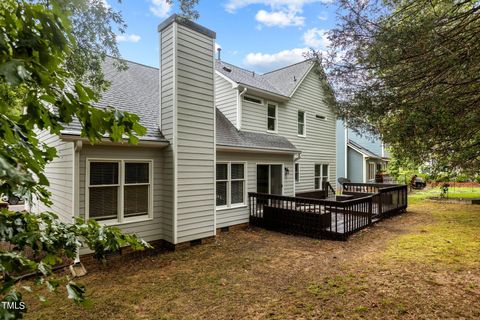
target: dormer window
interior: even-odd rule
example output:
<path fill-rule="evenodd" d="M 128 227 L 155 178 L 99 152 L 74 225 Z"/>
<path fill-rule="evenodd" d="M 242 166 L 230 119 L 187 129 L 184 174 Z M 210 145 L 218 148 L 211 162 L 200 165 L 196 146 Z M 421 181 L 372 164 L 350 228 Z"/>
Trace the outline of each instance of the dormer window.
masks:
<path fill-rule="evenodd" d="M 268 104 L 267 102 L 267 131 L 272 132 L 276 132 L 277 130 L 277 105 L 269 102 Z"/>

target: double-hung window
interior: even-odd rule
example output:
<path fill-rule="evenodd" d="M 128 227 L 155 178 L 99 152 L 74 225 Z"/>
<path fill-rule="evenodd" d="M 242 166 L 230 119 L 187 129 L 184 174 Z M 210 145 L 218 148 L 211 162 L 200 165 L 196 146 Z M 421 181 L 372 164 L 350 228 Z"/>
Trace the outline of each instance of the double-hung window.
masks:
<path fill-rule="evenodd" d="M 216 204 L 218 208 L 226 208 L 234 206 L 245 205 L 245 192 L 246 188 L 245 175 L 245 163 L 217 163 L 216 168 Z"/>
<path fill-rule="evenodd" d="M 274 132 L 278 131 L 277 130 L 277 105 L 269 102 L 268 104 L 267 102 L 267 131 Z"/>
<path fill-rule="evenodd" d="M 122 222 L 131 220 L 151 217 L 152 207 L 152 161 L 122 160 L 115 161 L 107 160 L 87 160 L 87 192 L 88 202 L 87 217 L 98 220 L 103 220 L 113 222 Z"/>
<path fill-rule="evenodd" d="M 297 132 L 299 136 L 305 136 L 306 134 L 306 120 L 305 113 L 306 112 L 298 110 L 297 121 Z"/>
<path fill-rule="evenodd" d="M 322 189 L 323 187 L 323 183 L 328 181 L 329 180 L 329 176 L 328 172 L 329 166 L 328 164 L 315 164 L 314 173 L 314 188 L 317 189 Z"/>

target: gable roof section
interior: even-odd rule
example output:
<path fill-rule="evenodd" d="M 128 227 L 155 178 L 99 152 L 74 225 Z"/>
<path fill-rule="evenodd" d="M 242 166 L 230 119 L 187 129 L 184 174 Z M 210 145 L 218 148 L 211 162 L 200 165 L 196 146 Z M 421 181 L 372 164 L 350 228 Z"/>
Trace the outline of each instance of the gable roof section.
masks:
<path fill-rule="evenodd" d="M 310 60 L 306 60 L 277 70 L 266 73 L 262 76 L 270 83 L 285 95 L 291 97 L 300 83 L 301 83 L 313 66 L 315 64 Z"/>
<path fill-rule="evenodd" d="M 260 149 L 270 151 L 279 151 L 291 153 L 297 153 L 300 151 L 286 138 L 281 136 L 254 132 L 250 132 L 237 130 L 233 124 L 226 118 L 222 112 L 216 109 L 216 142 L 217 146 L 243 148 Z"/>
<path fill-rule="evenodd" d="M 379 155 L 378 155 L 375 153 L 355 142 L 349 139 L 348 142 L 348 147 L 349 147 L 362 154 L 366 156 L 367 157 L 371 158 L 384 159 Z"/>
<path fill-rule="evenodd" d="M 159 72 L 158 68 L 151 67 L 129 61 L 125 61 L 128 67 L 126 71 L 118 71 L 114 65 L 115 58 L 107 57 L 102 67 L 106 80 L 111 82 L 109 89 L 103 93 L 99 102 L 95 103 L 95 107 L 103 108 L 109 106 L 117 107 L 119 110 L 137 114 L 140 118 L 140 122 L 147 130 L 146 134 L 139 139 L 142 140 L 166 141 L 159 128 Z M 67 134 L 79 135 L 81 130 L 80 124 L 76 118 L 71 124 L 66 125 L 62 133 Z"/>
<path fill-rule="evenodd" d="M 236 83 L 286 97 L 291 97 L 297 87 L 302 81 L 313 65 L 312 60 L 307 60 L 264 74 L 258 74 L 252 71 L 246 70 L 220 60 L 215 60 L 215 64 L 216 70 Z"/>

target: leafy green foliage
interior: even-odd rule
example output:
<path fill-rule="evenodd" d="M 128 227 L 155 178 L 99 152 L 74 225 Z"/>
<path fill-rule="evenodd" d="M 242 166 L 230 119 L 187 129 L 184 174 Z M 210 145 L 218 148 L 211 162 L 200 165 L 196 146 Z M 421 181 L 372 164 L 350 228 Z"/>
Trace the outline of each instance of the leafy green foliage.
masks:
<path fill-rule="evenodd" d="M 152 247 L 148 244 L 134 235 L 122 234 L 118 228 L 102 226 L 93 220 L 86 222 L 79 218 L 72 225 L 61 222 L 55 214 L 48 212 L 37 214 L 32 214 L 25 212 L 12 212 L 4 209 L 0 213 L 0 241 L 11 244 L 9 252 L 0 251 L 0 270 L 3 274 L 3 278 L 0 293 L 3 301 L 17 300 L 21 302 L 21 294 L 16 283 L 23 278 L 23 274 L 34 273 L 37 278 L 36 284 L 46 286 L 49 291 L 56 291 L 62 281 L 55 279 L 44 279 L 52 274 L 52 267 L 62 262 L 62 258 L 74 259 L 79 247 L 87 247 L 93 251 L 96 258 L 104 261 L 108 253 L 118 252 L 122 246 L 130 246 L 137 251 Z M 85 299 L 85 287 L 68 278 L 65 279 L 68 298 L 82 303 Z M 22 288 L 27 291 L 31 291 L 31 288 Z"/>
<path fill-rule="evenodd" d="M 340 0 L 339 25 L 329 33 L 333 51 L 329 57 L 329 77 L 335 87 L 338 99 L 337 108 L 343 119 L 353 128 L 357 128 L 359 132 L 378 132 L 399 158 L 420 165 L 430 160 L 435 170 L 441 171 L 448 166 L 450 171 L 461 169 L 475 172 L 480 165 L 480 83 L 479 79 L 480 65 L 480 2 L 471 0 L 463 1 L 435 0 L 390 0 L 384 1 Z"/>
<path fill-rule="evenodd" d="M 103 76 L 101 65 L 107 54 L 116 58 L 120 57 L 116 42 L 115 28 L 121 33 L 125 32 L 126 26 L 120 13 L 109 7 L 101 0 L 2 0 L 0 4 L 0 195 L 22 194 L 35 197 L 49 206 L 48 181 L 44 173 L 45 166 L 56 156 L 56 149 L 38 140 L 38 132 L 46 132 L 58 136 L 65 125 L 77 119 L 81 126 L 81 135 L 93 144 L 107 138 L 114 142 L 138 143 L 138 137 L 145 133 L 137 115 L 120 111 L 111 106 L 101 109 L 93 107 L 102 92 L 109 87 Z M 117 228 L 103 226 L 94 221 L 75 220 L 72 224 L 61 223 L 54 213 L 47 212 L 35 215 L 24 212 L 13 212 L 3 209 L 0 213 L 0 242 L 10 246 L 9 250 L 0 250 L 0 270 L 3 274 L 0 290 L 0 301 L 22 303 L 22 291 L 32 291 L 31 287 L 19 287 L 18 282 L 24 274 L 33 273 L 36 277 L 36 284 L 46 286 L 49 291 L 55 291 L 63 282 L 51 277 L 52 268 L 66 258 L 73 259 L 81 246 L 92 249 L 96 258 L 104 261 L 109 253 L 118 252 L 124 245 L 140 251 L 151 246 L 134 235 L 125 235 Z M 77 302 L 85 302 L 85 287 L 66 278 L 66 290 L 69 298 Z M 191 19 L 198 19 L 198 13 L 194 8 L 199 0 L 178 0 L 184 16 Z M 0 317 L 4 319 L 21 318 L 26 309 L 0 308 Z M 120 71 L 126 66 L 120 60 L 117 66 Z M 39 296 L 40 301 L 44 301 L 45 297 Z"/>

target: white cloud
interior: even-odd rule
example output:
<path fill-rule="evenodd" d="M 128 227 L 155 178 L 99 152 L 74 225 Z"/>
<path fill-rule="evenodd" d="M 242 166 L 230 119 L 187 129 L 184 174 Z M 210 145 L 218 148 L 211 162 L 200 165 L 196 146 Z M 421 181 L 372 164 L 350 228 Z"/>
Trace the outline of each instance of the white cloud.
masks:
<path fill-rule="evenodd" d="M 119 42 L 129 42 L 136 43 L 140 41 L 141 39 L 142 38 L 138 35 L 134 34 L 119 34 L 121 35 L 116 35 L 116 40 Z"/>
<path fill-rule="evenodd" d="M 232 13 L 239 9 L 246 7 L 250 5 L 259 4 L 263 5 L 268 6 L 274 10 L 283 9 L 287 8 L 291 11 L 301 11 L 304 5 L 312 3 L 330 3 L 334 0 L 229 0 L 225 6 L 225 8 L 227 11 Z"/>
<path fill-rule="evenodd" d="M 305 60 L 304 53 L 308 51 L 308 48 L 293 48 L 295 49 L 285 50 L 273 54 L 263 53 L 248 53 L 244 60 L 244 64 L 260 72 L 264 72 L 276 69 Z"/>
<path fill-rule="evenodd" d="M 313 3 L 330 3 L 334 0 L 229 0 L 225 6 L 226 11 L 233 13 L 238 10 L 251 5 L 263 5 L 269 7 L 269 11 L 263 9 L 258 11 L 256 15 L 256 20 L 261 23 L 267 26 L 277 26 L 281 27 L 292 26 L 303 26 L 305 23 L 305 17 L 301 16 L 301 14 L 305 5 Z"/>
<path fill-rule="evenodd" d="M 156 16 L 162 18 L 164 18 L 168 16 L 170 12 L 172 5 L 166 2 L 166 0 L 151 0 L 152 5 L 150 7 L 150 11 Z"/>
<path fill-rule="evenodd" d="M 215 42 L 215 53 L 219 48 L 222 49 L 222 46 L 219 44 Z"/>
<path fill-rule="evenodd" d="M 256 17 L 255 17 L 257 21 L 270 27 L 273 26 L 285 27 L 288 26 L 303 26 L 305 22 L 305 17 L 299 16 L 298 17 L 297 12 L 291 11 L 292 12 L 286 11 L 278 11 L 268 12 L 264 10 L 257 11 Z"/>
<path fill-rule="evenodd" d="M 313 28 L 308 30 L 303 34 L 303 40 L 305 44 L 306 45 L 313 48 L 320 48 L 325 49 L 330 45 L 330 41 L 327 34 L 328 30 L 324 29 Z"/>
<path fill-rule="evenodd" d="M 319 20 L 324 21 L 328 20 L 328 17 L 326 13 L 323 13 L 319 15 L 318 18 Z"/>

